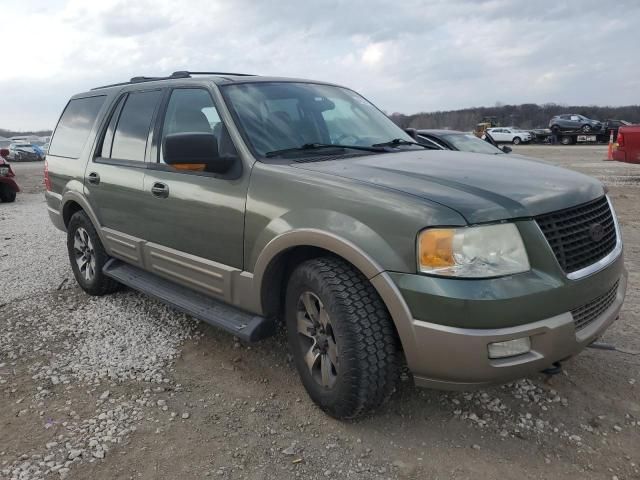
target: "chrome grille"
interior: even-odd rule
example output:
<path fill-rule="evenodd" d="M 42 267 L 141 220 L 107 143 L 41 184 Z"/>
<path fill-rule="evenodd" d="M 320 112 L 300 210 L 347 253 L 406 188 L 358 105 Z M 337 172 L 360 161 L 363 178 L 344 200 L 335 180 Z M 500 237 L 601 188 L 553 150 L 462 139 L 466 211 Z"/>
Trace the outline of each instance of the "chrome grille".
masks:
<path fill-rule="evenodd" d="M 601 197 L 600 199 L 574 207 L 542 215 L 535 218 L 538 225 L 544 234 L 558 261 L 565 273 L 572 273 L 595 263 L 605 257 L 614 250 L 617 242 L 617 236 L 614 218 L 606 197 Z M 600 229 L 601 238 L 594 240 L 593 235 L 593 228 Z"/>

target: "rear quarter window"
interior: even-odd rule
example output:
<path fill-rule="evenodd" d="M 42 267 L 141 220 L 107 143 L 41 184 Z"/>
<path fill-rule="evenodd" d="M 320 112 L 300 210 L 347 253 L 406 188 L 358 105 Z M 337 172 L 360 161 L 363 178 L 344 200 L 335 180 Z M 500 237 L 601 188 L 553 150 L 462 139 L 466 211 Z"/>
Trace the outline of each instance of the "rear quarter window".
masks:
<path fill-rule="evenodd" d="M 104 103 L 106 96 L 96 96 L 70 100 L 62 114 L 49 147 L 49 155 L 71 158 L 77 158 L 80 156 L 95 122 L 99 111 Z"/>

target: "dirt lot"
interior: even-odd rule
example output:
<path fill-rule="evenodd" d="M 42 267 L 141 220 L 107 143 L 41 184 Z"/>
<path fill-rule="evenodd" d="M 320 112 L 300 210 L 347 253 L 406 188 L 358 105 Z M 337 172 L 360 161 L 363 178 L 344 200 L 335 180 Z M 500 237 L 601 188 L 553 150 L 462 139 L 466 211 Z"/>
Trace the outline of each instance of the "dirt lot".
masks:
<path fill-rule="evenodd" d="M 383 479 L 467 478 L 534 479 L 581 478 L 626 479 L 640 477 L 640 355 L 640 300 L 640 166 L 603 162 L 607 147 L 522 147 L 513 152 L 537 157 L 598 177 L 608 185 L 623 228 L 630 289 L 619 320 L 609 329 L 603 340 L 628 353 L 590 349 L 565 364 L 563 374 L 548 378 L 540 375 L 508 385 L 469 393 L 448 393 L 415 389 L 408 377 L 390 403 L 375 415 L 353 423 L 341 423 L 325 416 L 312 405 L 298 380 L 282 335 L 253 347 L 241 345 L 230 336 L 198 323 L 132 291 L 125 291 L 106 298 L 89 298 L 75 285 L 66 256 L 64 234 L 53 229 L 48 219 L 41 189 L 42 164 L 15 164 L 23 191 L 15 204 L 0 204 L 0 278 L 3 284 L 0 299 L 0 478 L 185 479 L 195 478 L 250 479 L 316 478 Z"/>

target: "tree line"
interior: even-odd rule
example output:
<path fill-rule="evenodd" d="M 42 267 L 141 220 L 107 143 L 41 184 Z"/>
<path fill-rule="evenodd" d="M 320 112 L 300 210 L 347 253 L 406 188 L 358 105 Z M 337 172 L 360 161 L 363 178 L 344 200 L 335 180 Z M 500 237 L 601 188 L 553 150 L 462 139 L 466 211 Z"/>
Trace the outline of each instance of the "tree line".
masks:
<path fill-rule="evenodd" d="M 495 126 L 513 126 L 526 129 L 539 128 L 548 128 L 549 120 L 555 115 L 571 113 L 584 115 L 589 118 L 604 121 L 608 119 L 620 119 L 635 123 L 640 123 L 640 105 L 634 105 L 617 107 L 605 106 L 569 106 L 550 103 L 542 105 L 532 104 L 510 105 L 497 105 L 493 107 L 477 107 L 448 111 L 438 111 L 408 115 L 397 113 L 390 115 L 391 119 L 402 128 L 433 129 L 445 128 L 449 129 L 467 131 L 473 130 L 478 123 L 490 119 Z"/>
<path fill-rule="evenodd" d="M 495 126 L 513 126 L 527 129 L 548 127 L 549 120 L 555 115 L 567 113 L 577 113 L 593 119 L 604 121 L 608 119 L 620 119 L 640 124 L 640 105 L 633 105 L 616 107 L 606 106 L 569 106 L 550 103 L 541 105 L 535 104 L 507 105 L 498 105 L 491 107 L 475 107 L 457 110 L 445 111 L 426 112 L 407 115 L 399 113 L 390 114 L 391 119 L 402 128 L 433 129 L 443 128 L 466 131 L 473 130 L 478 123 L 490 119 Z M 51 136 L 51 130 L 22 132 L 0 129 L 0 137 L 10 137 L 20 135 Z"/>
<path fill-rule="evenodd" d="M 15 136 L 41 136 L 39 137 L 45 136 L 49 136 L 52 134 L 52 130 L 32 131 L 15 131 L 4 129 L 0 129 L 0 137 L 9 138 Z"/>

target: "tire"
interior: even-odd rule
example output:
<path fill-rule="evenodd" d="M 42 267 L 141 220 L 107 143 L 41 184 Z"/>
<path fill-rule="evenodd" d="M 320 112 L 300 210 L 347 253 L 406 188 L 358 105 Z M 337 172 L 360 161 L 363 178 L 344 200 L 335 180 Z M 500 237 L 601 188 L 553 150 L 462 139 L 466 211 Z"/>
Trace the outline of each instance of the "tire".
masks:
<path fill-rule="evenodd" d="M 513 138 L 512 142 L 514 145 L 518 145 L 522 142 L 521 141 L 520 137 L 517 137 L 517 136 Z"/>
<path fill-rule="evenodd" d="M 586 124 L 581 127 L 582 132 L 586 133 L 591 132 L 592 128 L 590 125 Z"/>
<path fill-rule="evenodd" d="M 395 328 L 384 304 L 371 284 L 361 273 L 342 260 L 331 257 L 323 257 L 304 262 L 295 269 L 289 278 L 285 302 L 285 314 L 289 347 L 302 382 L 312 400 L 325 412 L 338 419 L 352 419 L 372 411 L 387 401 L 395 390 L 400 376 L 401 355 L 399 342 Z M 315 312 L 315 321 L 310 318 L 309 311 Z M 310 359 L 314 358 L 309 368 L 305 355 Z M 308 303 L 312 309 L 305 308 Z"/>
<path fill-rule="evenodd" d="M 67 246 L 70 263 L 76 280 L 82 289 L 90 295 L 99 296 L 115 292 L 121 288 L 119 283 L 103 274 L 102 269 L 109 258 L 92 223 L 84 211 L 79 211 L 72 216 L 67 229 Z M 84 262 L 84 268 L 80 267 Z M 84 257 L 80 258 L 82 252 Z"/>
<path fill-rule="evenodd" d="M 571 145 L 573 142 L 572 138 L 568 136 L 562 136 L 560 140 L 560 143 L 563 145 Z"/>
<path fill-rule="evenodd" d="M 10 203 L 15 201 L 16 197 L 16 192 L 4 184 L 0 184 L 0 201 L 7 203 Z"/>

